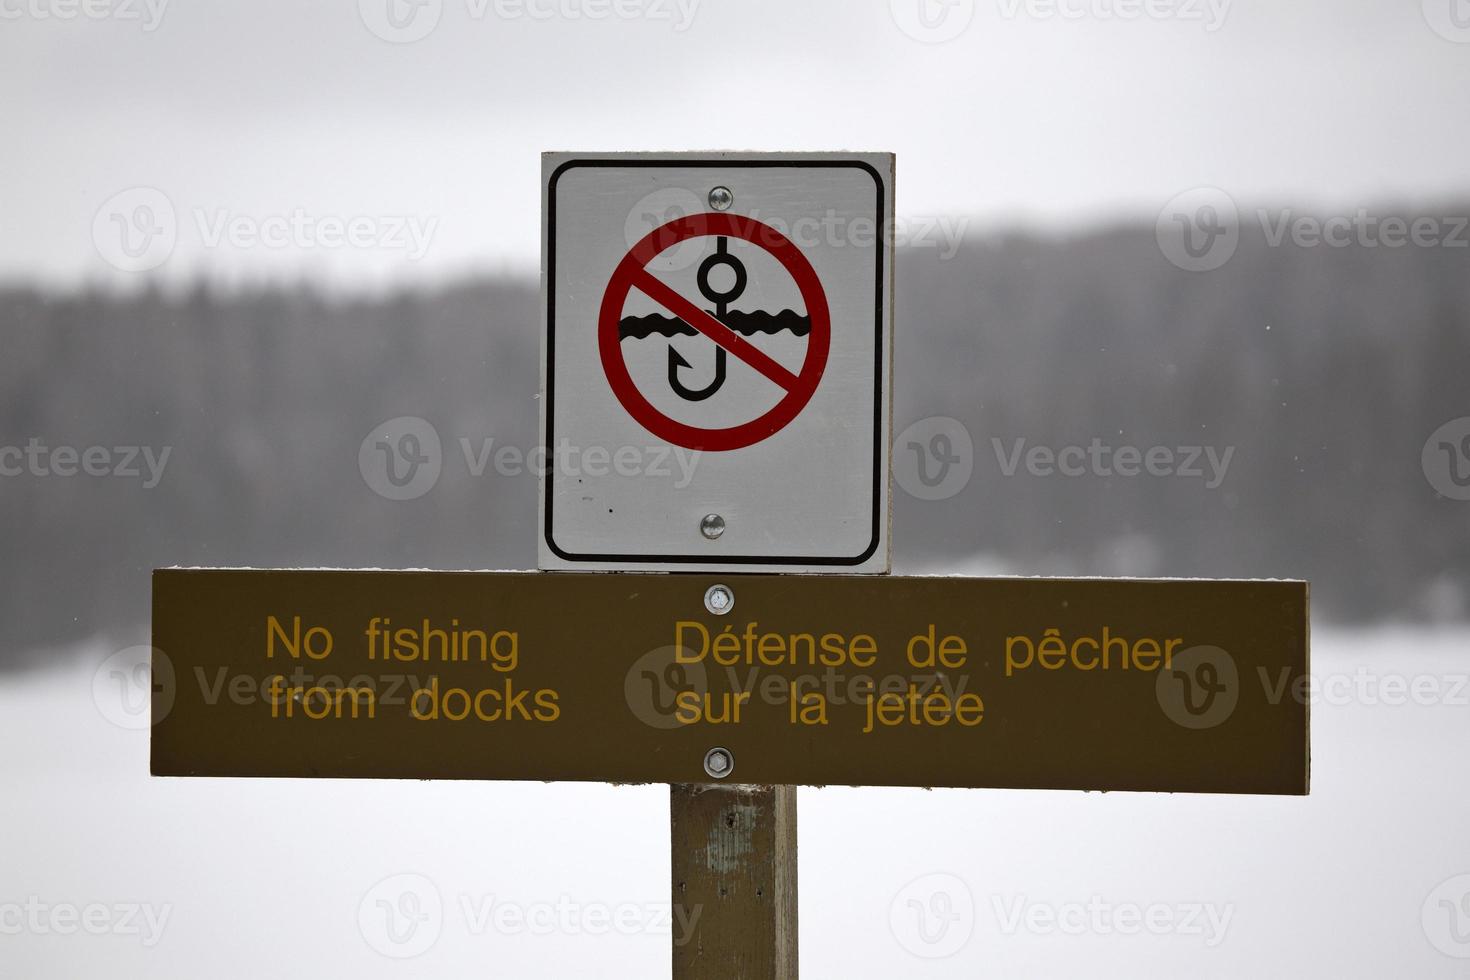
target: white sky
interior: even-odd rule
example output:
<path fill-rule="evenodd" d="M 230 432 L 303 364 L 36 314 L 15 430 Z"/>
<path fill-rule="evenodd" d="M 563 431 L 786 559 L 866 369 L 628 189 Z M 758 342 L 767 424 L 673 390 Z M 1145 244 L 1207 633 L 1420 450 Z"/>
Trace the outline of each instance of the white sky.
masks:
<path fill-rule="evenodd" d="M 418 0 L 442 6 L 435 29 L 416 43 L 387 43 L 368 28 L 393 2 L 410 17 L 410 0 L 168 0 L 153 30 L 147 0 L 85 0 L 101 19 L 86 16 L 79 0 L 0 0 L 0 127 L 0 280 L 118 283 L 140 278 L 114 269 L 94 240 L 93 217 L 113 195 L 141 185 L 162 191 L 175 212 L 176 245 L 152 275 L 170 279 L 310 279 L 355 287 L 432 281 L 478 271 L 535 269 L 539 237 L 538 154 L 545 149 L 861 149 L 897 151 L 900 215 L 973 215 L 972 233 L 1000 226 L 1084 227 L 1124 217 L 1151 223 L 1170 197 L 1200 184 L 1224 187 L 1243 207 L 1292 205 L 1338 212 L 1470 199 L 1470 8 L 1461 30 L 1449 16 L 1464 0 L 1328 0 L 615 0 L 656 16 L 590 20 L 572 0 Z M 396 216 L 411 217 L 428 236 L 422 258 L 410 259 L 405 248 L 207 243 L 216 221 L 231 216 L 252 225 L 299 209 L 312 221 L 367 216 L 387 235 Z M 947 43 L 922 43 L 903 32 L 921 2 L 952 31 L 974 7 L 969 26 Z M 1125 19 L 1119 5 L 1147 3 L 1180 16 Z"/>

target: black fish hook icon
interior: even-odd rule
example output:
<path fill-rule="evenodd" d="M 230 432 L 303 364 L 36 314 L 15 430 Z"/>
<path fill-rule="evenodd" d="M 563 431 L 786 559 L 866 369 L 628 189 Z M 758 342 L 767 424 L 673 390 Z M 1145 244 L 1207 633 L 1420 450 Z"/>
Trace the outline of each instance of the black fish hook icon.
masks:
<path fill-rule="evenodd" d="M 728 251 L 728 236 L 717 236 L 717 252 L 705 259 L 698 270 L 697 279 L 698 287 L 705 298 L 716 305 L 716 319 L 725 322 L 729 303 L 740 296 L 746 287 L 747 273 L 743 263 Z M 727 349 L 716 344 L 715 379 L 703 389 L 691 389 L 678 380 L 679 367 L 691 367 L 688 361 L 670 345 L 668 349 L 668 379 L 672 390 L 687 401 L 702 401 L 717 392 L 726 380 Z M 731 289 L 723 292 L 715 288 L 710 280 L 710 273 L 720 264 L 729 267 L 734 277 Z"/>
<path fill-rule="evenodd" d="M 693 389 L 683 384 L 678 377 L 678 372 L 681 367 L 688 368 L 692 366 L 671 344 L 668 348 L 668 380 L 671 387 L 680 397 L 690 401 L 703 401 L 718 391 L 726 379 L 726 358 L 727 352 L 724 347 L 716 346 L 715 367 L 715 375 L 713 381 L 703 389 Z"/>

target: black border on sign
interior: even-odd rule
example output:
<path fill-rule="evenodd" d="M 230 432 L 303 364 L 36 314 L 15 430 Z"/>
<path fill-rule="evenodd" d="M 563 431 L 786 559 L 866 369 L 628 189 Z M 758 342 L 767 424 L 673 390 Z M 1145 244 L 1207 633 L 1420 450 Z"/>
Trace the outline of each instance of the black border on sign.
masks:
<path fill-rule="evenodd" d="M 544 485 L 544 542 L 556 556 L 566 561 L 688 564 L 809 565 L 856 566 L 875 554 L 881 539 L 883 404 L 884 351 L 883 347 L 885 235 L 886 231 L 885 190 L 882 177 L 874 167 L 862 160 L 777 160 L 600 159 L 590 158 L 565 161 L 550 176 L 547 189 L 546 352 L 545 394 L 546 444 L 554 446 L 556 254 L 556 191 L 559 178 L 567 171 L 577 167 L 804 168 L 853 168 L 865 171 L 874 179 L 876 192 L 877 249 L 875 279 L 875 366 L 874 370 L 872 535 L 869 545 L 855 557 L 679 555 L 603 554 L 578 554 L 562 550 L 553 539 L 553 488 Z"/>

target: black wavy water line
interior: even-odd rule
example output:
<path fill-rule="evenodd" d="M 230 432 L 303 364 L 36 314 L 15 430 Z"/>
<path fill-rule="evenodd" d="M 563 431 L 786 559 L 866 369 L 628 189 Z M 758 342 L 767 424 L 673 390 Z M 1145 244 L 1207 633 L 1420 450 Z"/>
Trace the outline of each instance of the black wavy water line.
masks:
<path fill-rule="evenodd" d="M 809 317 L 788 309 L 775 314 L 761 310 L 749 312 L 734 310 L 717 319 L 736 332 L 748 336 L 758 333 L 771 334 L 789 330 L 797 337 L 808 335 L 811 326 Z M 619 324 L 619 339 L 644 339 L 656 333 L 665 337 L 694 336 L 699 332 L 680 318 L 656 313 L 635 317 L 624 317 Z"/>

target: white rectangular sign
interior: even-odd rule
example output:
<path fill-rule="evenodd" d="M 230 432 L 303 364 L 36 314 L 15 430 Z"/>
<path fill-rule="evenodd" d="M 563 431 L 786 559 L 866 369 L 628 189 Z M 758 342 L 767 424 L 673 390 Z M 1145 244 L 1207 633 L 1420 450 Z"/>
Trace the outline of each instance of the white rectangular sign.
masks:
<path fill-rule="evenodd" d="M 546 154 L 543 158 L 543 268 L 542 435 L 549 462 L 541 482 L 539 552 L 541 568 L 871 572 L 888 571 L 894 160 L 892 154 L 718 154 Z"/>

